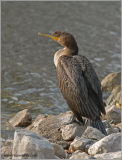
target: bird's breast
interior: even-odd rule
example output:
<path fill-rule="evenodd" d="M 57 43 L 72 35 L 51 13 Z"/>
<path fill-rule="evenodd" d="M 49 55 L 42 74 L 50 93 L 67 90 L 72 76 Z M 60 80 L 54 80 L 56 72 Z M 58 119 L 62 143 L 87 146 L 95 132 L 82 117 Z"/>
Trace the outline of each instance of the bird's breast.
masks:
<path fill-rule="evenodd" d="M 54 63 L 57 68 L 57 66 L 59 57 L 57 55 L 57 51 L 54 56 Z"/>
<path fill-rule="evenodd" d="M 64 51 L 64 49 L 61 49 L 57 51 L 54 56 L 54 63 L 57 68 L 58 62 L 60 57 L 65 54 Z"/>

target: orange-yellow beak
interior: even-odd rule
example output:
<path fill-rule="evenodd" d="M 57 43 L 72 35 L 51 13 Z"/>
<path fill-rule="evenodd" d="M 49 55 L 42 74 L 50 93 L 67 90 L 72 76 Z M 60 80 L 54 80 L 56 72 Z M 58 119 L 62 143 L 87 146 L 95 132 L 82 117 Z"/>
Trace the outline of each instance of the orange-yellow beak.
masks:
<path fill-rule="evenodd" d="M 38 36 L 39 35 L 43 36 L 48 37 L 57 41 L 58 41 L 59 38 L 57 37 L 52 36 L 47 34 L 45 34 L 38 32 Z"/>

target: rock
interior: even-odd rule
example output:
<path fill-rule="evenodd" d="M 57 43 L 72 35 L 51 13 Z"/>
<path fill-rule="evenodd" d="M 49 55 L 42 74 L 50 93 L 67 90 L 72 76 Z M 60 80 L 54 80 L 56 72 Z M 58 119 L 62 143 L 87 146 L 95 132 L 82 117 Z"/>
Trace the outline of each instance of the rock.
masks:
<path fill-rule="evenodd" d="M 75 137 L 74 141 L 70 144 L 70 146 L 69 150 L 72 152 L 76 151 L 77 150 L 85 151 L 86 145 L 91 144 L 93 144 L 93 140 L 82 138 L 84 137 L 79 138 L 81 137 Z"/>
<path fill-rule="evenodd" d="M 121 123 L 119 123 L 115 125 L 119 128 L 120 132 L 121 130 Z"/>
<path fill-rule="evenodd" d="M 121 108 L 121 92 L 122 91 L 118 92 L 115 98 L 114 103 L 115 106 Z"/>
<path fill-rule="evenodd" d="M 11 159 L 12 157 L 12 150 L 13 144 L 13 140 L 7 139 L 9 140 L 7 140 L 2 144 L 1 151 L 1 156 L 2 158 Z"/>
<path fill-rule="evenodd" d="M 119 133 L 114 133 L 105 137 L 99 141 L 95 143 L 91 146 L 90 147 L 88 150 L 88 152 L 90 155 L 94 155 L 100 153 L 114 152 L 122 150 L 121 149 L 121 134 Z"/>
<path fill-rule="evenodd" d="M 1 148 L 5 143 L 6 141 L 4 138 L 0 137 Z"/>
<path fill-rule="evenodd" d="M 25 109 L 17 113 L 14 117 L 9 120 L 9 122 L 12 126 L 17 127 L 25 127 L 31 124 L 32 120 L 32 118 L 29 112 L 28 113 L 28 109 Z"/>
<path fill-rule="evenodd" d="M 92 144 L 94 144 L 96 142 L 92 142 L 91 144 L 87 144 L 85 147 L 85 152 L 88 153 L 88 150 Z"/>
<path fill-rule="evenodd" d="M 113 159 L 121 159 L 121 151 L 116 151 L 118 152 L 112 152 L 100 154 L 96 154 L 94 157 L 98 159 L 110 159 L 108 160 Z"/>
<path fill-rule="evenodd" d="M 80 125 L 76 123 L 72 123 L 74 124 L 65 125 L 61 128 L 62 134 L 62 138 L 67 141 L 69 140 L 73 140 L 76 136 L 79 136 L 80 137 L 84 131 L 85 130 L 85 126 L 80 126 Z"/>
<path fill-rule="evenodd" d="M 62 158 L 66 158 L 66 154 L 62 146 L 54 143 L 52 143 L 52 144 L 54 148 L 54 153 L 57 157 Z"/>
<path fill-rule="evenodd" d="M 13 149 L 12 151 L 13 157 L 11 158 L 16 159 L 33 158 L 36 159 L 54 159 L 56 158 L 54 154 L 54 149 L 52 144 L 51 146 L 51 143 L 46 139 L 35 133 L 31 131 L 28 131 L 23 129 L 19 129 L 15 131 L 14 138 Z"/>
<path fill-rule="evenodd" d="M 102 91 L 104 91 L 111 90 L 112 92 L 113 88 L 114 88 L 120 85 L 121 83 L 121 72 L 113 72 L 115 73 L 111 73 L 104 78 L 101 83 L 102 87 Z"/>
<path fill-rule="evenodd" d="M 71 111 L 67 111 L 69 112 L 58 114 L 60 115 L 50 115 L 46 117 L 42 117 L 42 114 L 40 117 L 40 115 L 35 119 L 31 125 L 26 128 L 26 129 L 31 130 L 46 138 L 53 143 L 58 143 L 59 141 L 63 141 L 62 134 L 62 126 L 64 129 L 66 125 L 63 125 L 70 120 L 72 116 L 72 112 Z M 72 126 L 76 128 L 77 128 L 82 132 L 80 133 L 84 132 L 81 130 L 84 130 L 85 126 L 81 125 L 78 126 L 80 127 L 75 127 L 76 126 L 79 124 L 72 124 L 74 125 L 70 125 Z M 66 128 L 68 128 L 67 126 Z M 73 130 L 75 130 L 74 128 Z"/>
<path fill-rule="evenodd" d="M 121 129 L 116 125 L 111 125 L 113 124 L 109 125 L 111 124 L 107 121 L 109 120 L 104 120 L 103 123 L 106 129 L 107 135 L 109 135 L 113 133 L 117 133 L 121 131 Z"/>
<path fill-rule="evenodd" d="M 82 137 L 89 139 L 98 140 L 103 139 L 101 138 L 105 137 L 104 133 L 103 135 L 102 132 L 97 129 L 90 126 L 89 125 L 83 134 Z"/>
<path fill-rule="evenodd" d="M 117 87 L 113 89 L 109 97 L 107 98 L 106 103 L 108 105 L 115 105 L 120 108 L 122 107 L 120 107 L 121 105 L 121 86 L 117 86 Z"/>
<path fill-rule="evenodd" d="M 94 159 L 96 158 L 92 157 L 86 153 L 84 152 L 82 152 L 78 150 L 79 151 L 74 152 L 70 158 L 68 159 Z"/>
<path fill-rule="evenodd" d="M 65 113 L 61 113 L 60 115 L 60 119 L 62 124 L 65 124 L 70 122 L 73 116 L 73 112 L 72 111 L 68 111 Z"/>
<path fill-rule="evenodd" d="M 120 108 L 117 108 L 117 107 L 113 105 L 114 106 L 108 106 L 104 109 L 106 109 L 106 114 L 107 115 L 103 116 L 103 118 L 108 120 L 112 123 L 116 124 L 121 122 L 121 112 Z"/>
<path fill-rule="evenodd" d="M 68 149 L 69 147 L 70 146 L 68 142 L 64 141 L 58 141 L 57 144 L 61 145 L 64 149 Z"/>
<path fill-rule="evenodd" d="M 44 114 L 41 114 L 37 116 L 35 120 L 34 120 L 32 125 L 31 125 L 27 127 L 31 129 L 31 126 L 36 127 L 34 128 L 38 127 L 39 124 L 44 120 L 45 120 L 46 117 L 49 117 Z"/>
<path fill-rule="evenodd" d="M 53 115 L 47 116 L 42 115 L 42 114 L 37 117 L 30 126 L 29 126 L 25 129 L 31 130 L 46 138 L 50 141 L 54 143 L 56 143 L 60 141 L 63 141 L 61 133 L 61 127 L 64 120 L 72 114 L 68 112 L 65 112 L 67 113 L 57 115 Z"/>
<path fill-rule="evenodd" d="M 116 133 L 120 132 L 119 128 L 117 127 L 110 127 L 112 128 L 108 128 L 106 129 L 107 135 L 109 135 L 113 133 Z"/>
<path fill-rule="evenodd" d="M 115 72 L 113 73 L 112 73 L 108 75 L 103 79 L 101 83 L 102 87 L 103 94 L 103 98 L 106 99 L 106 104 L 109 105 L 115 105 L 120 108 L 121 108 L 121 72 Z"/>

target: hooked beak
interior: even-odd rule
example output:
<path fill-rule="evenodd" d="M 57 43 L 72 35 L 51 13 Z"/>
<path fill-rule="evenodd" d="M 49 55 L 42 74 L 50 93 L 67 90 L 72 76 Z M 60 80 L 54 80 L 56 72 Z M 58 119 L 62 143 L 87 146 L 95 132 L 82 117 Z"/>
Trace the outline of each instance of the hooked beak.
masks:
<path fill-rule="evenodd" d="M 50 36 L 52 35 L 45 34 L 38 32 L 38 36 L 39 35 L 43 36 L 48 37 L 55 40 L 56 41 L 60 40 L 59 39 L 58 37 Z"/>

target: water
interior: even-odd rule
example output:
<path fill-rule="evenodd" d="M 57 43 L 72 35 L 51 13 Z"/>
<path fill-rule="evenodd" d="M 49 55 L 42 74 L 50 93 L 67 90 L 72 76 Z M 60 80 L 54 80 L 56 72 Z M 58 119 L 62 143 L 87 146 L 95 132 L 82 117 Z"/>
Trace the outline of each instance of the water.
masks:
<path fill-rule="evenodd" d="M 45 37 L 40 37 L 36 34 L 39 32 L 46 33 L 51 33 L 56 30 L 60 30 L 67 31 L 73 34 L 77 41 L 79 48 L 79 54 L 86 55 L 93 65 L 100 79 L 104 78 L 109 73 L 121 70 L 120 69 L 120 22 L 121 24 L 120 15 L 120 2 L 84 2 L 79 2 L 2 2 L 2 100 L 2 137 L 7 138 L 13 136 L 13 128 L 10 128 L 6 122 L 19 111 L 25 108 L 29 108 L 32 114 L 33 118 L 42 113 L 57 114 L 61 112 L 65 112 L 68 108 L 57 86 L 56 70 L 53 61 L 54 53 L 61 47 L 56 42 Z"/>

